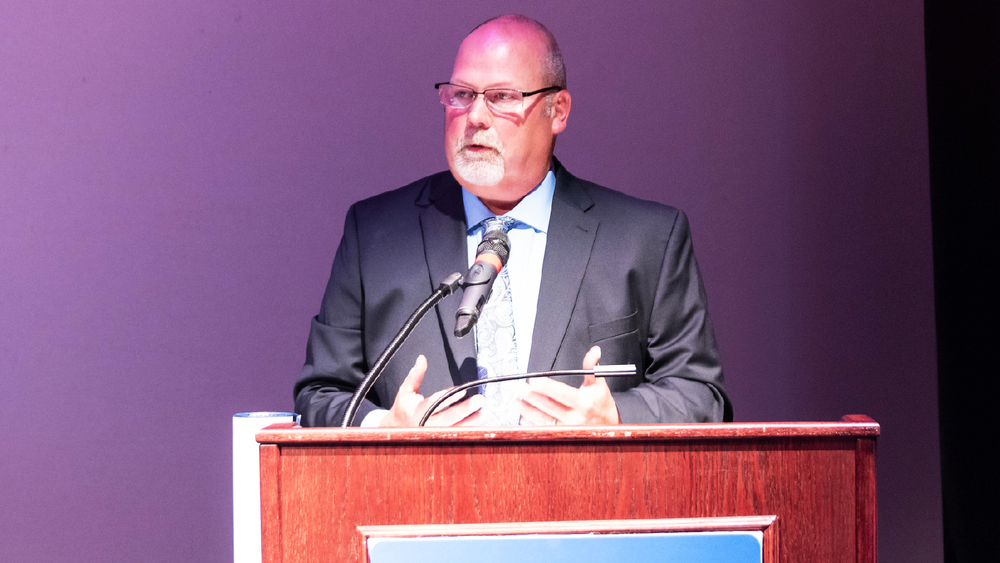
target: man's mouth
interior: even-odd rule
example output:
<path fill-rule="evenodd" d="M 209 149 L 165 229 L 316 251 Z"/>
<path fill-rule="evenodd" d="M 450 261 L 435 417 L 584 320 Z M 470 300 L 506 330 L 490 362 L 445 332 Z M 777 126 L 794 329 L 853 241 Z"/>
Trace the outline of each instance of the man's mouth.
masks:
<path fill-rule="evenodd" d="M 460 141 L 458 152 L 479 157 L 491 157 L 491 155 L 502 155 L 503 151 L 502 146 L 496 137 L 480 130 L 474 134 L 468 135 Z"/>

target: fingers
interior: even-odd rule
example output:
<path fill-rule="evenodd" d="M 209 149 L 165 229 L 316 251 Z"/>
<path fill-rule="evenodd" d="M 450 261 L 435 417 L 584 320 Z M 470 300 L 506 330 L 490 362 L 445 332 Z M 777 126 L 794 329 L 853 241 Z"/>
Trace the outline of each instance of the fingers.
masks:
<path fill-rule="evenodd" d="M 469 398 L 445 408 L 440 408 L 446 406 L 443 404 L 428 420 L 425 426 L 448 426 L 461 425 L 465 426 L 481 424 L 481 409 L 484 403 L 485 399 L 482 395 L 476 394 Z M 461 395 L 456 394 L 455 397 L 461 398 Z M 427 407 L 433 402 L 427 402 Z M 453 403 L 450 399 L 449 397 L 449 403 Z"/>
<path fill-rule="evenodd" d="M 616 424 L 621 422 L 614 399 L 604 378 L 596 378 L 591 374 L 581 387 L 577 388 L 548 378 L 540 378 L 529 380 L 528 391 L 522 398 L 521 413 L 522 424 L 541 425 L 561 424 L 572 425 L 599 424 Z M 587 354 L 584 361 L 584 369 L 592 369 L 600 359 L 600 348 L 594 347 Z"/>
<path fill-rule="evenodd" d="M 413 366 L 400 386 L 398 393 L 417 393 L 425 375 L 427 367 L 427 361 L 424 355 L 420 354 L 417 358 Z"/>
<path fill-rule="evenodd" d="M 480 407 L 472 414 L 463 419 L 453 426 L 482 426 L 484 423 L 484 415 Z"/>
<path fill-rule="evenodd" d="M 380 422 L 380 427 L 410 427 L 417 426 L 427 409 L 451 389 L 441 390 L 426 398 L 419 394 L 419 390 L 427 370 L 427 362 L 425 356 L 419 355 L 401 385 L 389 413 Z M 457 393 L 445 399 L 435 410 L 435 414 L 428 418 L 426 426 L 472 425 L 481 423 L 480 411 L 484 403 L 484 397 L 477 394 L 462 401 L 464 393 Z"/>
<path fill-rule="evenodd" d="M 528 381 L 528 391 L 520 401 L 521 423 L 527 425 L 578 424 L 601 424 L 616 423 L 620 421 L 614 401 L 604 379 L 590 374 L 585 376 L 581 388 L 576 388 L 548 378 L 537 378 Z M 424 355 L 419 355 L 402 383 L 389 415 L 383 419 L 381 426 L 415 426 L 429 407 L 448 391 L 443 390 L 425 398 L 418 393 L 427 370 L 427 361 Z M 463 400 L 461 394 L 455 394 L 442 402 L 428 419 L 426 426 L 479 425 L 484 417 L 481 411 L 485 401 L 483 396 L 476 394 Z M 601 357 L 601 348 L 595 345 L 586 354 L 582 363 L 584 370 L 591 370 L 598 365 Z"/>
<path fill-rule="evenodd" d="M 575 423 L 573 415 L 573 406 L 578 397 L 578 390 L 563 383 L 547 378 L 530 379 L 528 389 L 521 398 L 521 423 L 527 425 L 546 425 Z"/>
<path fill-rule="evenodd" d="M 424 409 L 423 413 L 442 396 L 448 393 L 453 388 L 446 388 L 435 393 L 421 402 L 417 407 Z M 467 391 L 459 393 L 456 393 L 450 396 L 435 409 L 435 414 L 443 411 L 467 395 Z"/>
<path fill-rule="evenodd" d="M 419 393 L 419 388 L 423 380 L 427 367 L 426 357 L 419 355 L 411 369 L 401 384 L 388 414 L 381 420 L 379 427 L 398 427 L 415 426 L 420 418 L 414 419 L 416 407 L 425 399 Z"/>
<path fill-rule="evenodd" d="M 562 422 L 562 417 L 566 415 L 569 411 L 565 406 L 558 403 L 543 395 L 531 392 L 525 395 L 522 399 L 520 405 L 521 425 L 542 426 L 558 424 Z"/>
<path fill-rule="evenodd" d="M 568 406 L 572 406 L 576 401 L 579 391 L 578 389 L 566 384 L 547 377 L 540 377 L 527 380 L 529 393 L 527 393 L 524 398 L 528 398 L 531 394 L 541 396 L 553 402 Z"/>

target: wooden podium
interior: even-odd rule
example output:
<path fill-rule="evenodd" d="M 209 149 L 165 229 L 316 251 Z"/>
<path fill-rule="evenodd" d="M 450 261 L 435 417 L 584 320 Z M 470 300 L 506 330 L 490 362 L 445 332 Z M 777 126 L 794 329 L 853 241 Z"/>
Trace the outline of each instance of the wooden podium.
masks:
<path fill-rule="evenodd" d="M 520 529 L 538 533 L 582 529 L 604 533 L 608 531 L 757 529 L 763 531 L 764 562 L 876 562 L 876 496 L 874 454 L 879 425 L 866 416 L 852 415 L 831 423 L 729 423 L 588 427 L 371 430 L 299 427 L 280 423 L 260 431 L 263 559 L 266 563 L 311 561 L 365 562 L 364 538 L 393 531 L 401 535 L 420 535 L 436 528 L 406 528 L 413 525 L 438 525 L 441 530 L 467 529 L 486 535 Z M 508 523 L 533 523 L 526 526 L 495 526 Z"/>

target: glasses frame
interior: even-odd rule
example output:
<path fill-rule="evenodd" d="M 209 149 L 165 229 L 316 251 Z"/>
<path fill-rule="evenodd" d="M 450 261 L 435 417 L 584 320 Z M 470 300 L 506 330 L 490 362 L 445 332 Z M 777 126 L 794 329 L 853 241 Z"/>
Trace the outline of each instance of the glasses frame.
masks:
<path fill-rule="evenodd" d="M 435 90 L 440 90 L 440 87 L 447 85 L 470 90 L 474 95 L 468 106 L 453 106 L 442 101 L 440 102 L 447 107 L 452 107 L 458 109 L 469 109 L 474 103 L 477 97 L 483 96 L 484 102 L 490 110 L 499 113 L 507 113 L 495 109 L 485 96 L 486 92 L 499 90 L 512 91 L 518 92 L 521 96 L 521 108 L 523 108 L 523 99 L 532 96 L 543 93 L 552 92 L 557 92 L 565 89 L 560 86 L 552 86 L 533 91 L 527 92 L 512 88 L 493 88 L 485 89 L 480 92 L 469 87 L 450 83 L 450 82 L 434 83 Z"/>

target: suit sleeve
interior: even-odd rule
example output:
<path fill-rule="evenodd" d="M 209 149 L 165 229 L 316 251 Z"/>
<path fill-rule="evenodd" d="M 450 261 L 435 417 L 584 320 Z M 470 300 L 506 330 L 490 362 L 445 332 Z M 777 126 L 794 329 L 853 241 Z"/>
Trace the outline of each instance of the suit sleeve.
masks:
<path fill-rule="evenodd" d="M 360 269 L 356 208 L 352 205 L 346 217 L 343 236 L 336 253 L 319 314 L 312 319 L 305 361 L 300 378 L 294 389 L 295 409 L 301 416 L 302 426 L 339 426 L 351 396 L 368 370 L 364 340 L 364 319 L 363 282 Z M 356 425 L 377 406 L 366 398 L 362 403 L 355 419 Z"/>
<path fill-rule="evenodd" d="M 732 407 L 725 393 L 722 368 L 712 325 L 707 308 L 707 299 L 695 258 L 687 219 L 683 212 L 678 212 L 671 227 L 653 296 L 643 348 L 644 381 L 634 388 L 613 394 L 623 423 L 709 422 L 732 420 Z"/>

